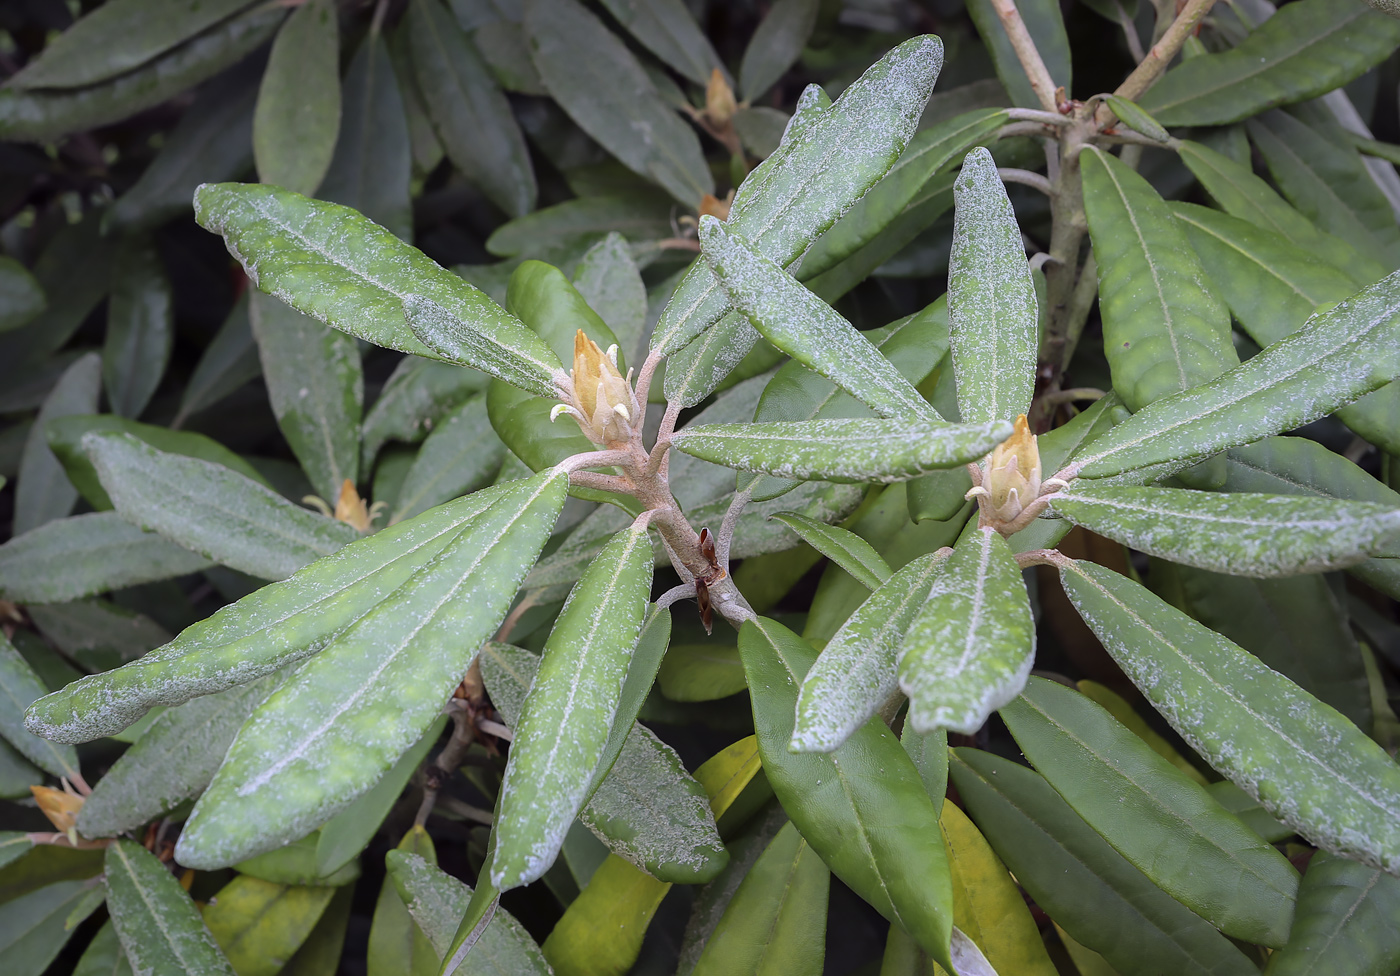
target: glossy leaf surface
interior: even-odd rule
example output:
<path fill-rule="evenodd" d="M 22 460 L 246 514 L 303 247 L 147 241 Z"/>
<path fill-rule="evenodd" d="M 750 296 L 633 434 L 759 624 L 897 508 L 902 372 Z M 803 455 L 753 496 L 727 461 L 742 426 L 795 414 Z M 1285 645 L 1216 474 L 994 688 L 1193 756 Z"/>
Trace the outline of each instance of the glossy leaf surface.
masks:
<path fill-rule="evenodd" d="M 951 891 L 946 856 L 936 827 L 937 813 L 910 759 L 884 723 L 873 718 L 831 753 L 790 753 L 794 708 L 802 681 L 816 656 L 808 643 L 777 622 L 760 618 L 744 623 L 738 638 L 752 697 L 759 750 L 768 779 L 794 824 L 835 875 L 884 915 L 908 930 L 932 956 L 947 963 L 952 923 Z"/>

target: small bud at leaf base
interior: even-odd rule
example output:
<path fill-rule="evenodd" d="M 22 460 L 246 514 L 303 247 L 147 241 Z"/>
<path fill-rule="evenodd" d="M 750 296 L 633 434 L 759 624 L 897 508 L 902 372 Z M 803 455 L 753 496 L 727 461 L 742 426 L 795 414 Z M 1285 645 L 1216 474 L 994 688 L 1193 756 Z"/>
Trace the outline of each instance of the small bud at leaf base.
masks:
<path fill-rule="evenodd" d="M 732 191 L 726 199 L 722 200 L 711 194 L 705 194 L 701 199 L 698 209 L 698 215 L 702 217 L 708 215 L 713 216 L 722 221 L 727 221 L 730 213 L 733 194 Z"/>
<path fill-rule="evenodd" d="M 714 68 L 707 84 L 705 116 L 715 125 L 721 127 L 730 121 L 738 107 L 732 90 L 725 80 L 719 68 Z"/>
<path fill-rule="evenodd" d="M 1030 431 L 1026 417 L 1023 413 L 1017 417 L 1012 435 L 992 451 L 987 460 L 984 481 L 993 513 L 1000 521 L 1011 521 L 1039 494 L 1042 472 L 1036 436 Z"/>
<path fill-rule="evenodd" d="M 84 804 L 84 798 L 76 794 L 44 786 L 30 786 L 31 790 L 40 809 L 59 832 L 67 834 L 74 829 L 78 814 Z"/>
<path fill-rule="evenodd" d="M 633 423 L 641 421 L 641 409 L 631 388 L 631 370 L 624 379 L 617 366 L 615 345 L 606 354 L 581 330 L 577 330 L 575 339 L 573 368 L 570 375 L 570 401 L 551 411 L 552 421 L 563 411 L 574 417 L 584 434 L 594 443 L 610 446 L 623 446 L 631 440 Z"/>
<path fill-rule="evenodd" d="M 352 481 L 347 478 L 343 482 L 334 512 L 335 518 L 354 527 L 362 534 L 368 534 L 371 528 L 373 513 L 358 493 Z"/>

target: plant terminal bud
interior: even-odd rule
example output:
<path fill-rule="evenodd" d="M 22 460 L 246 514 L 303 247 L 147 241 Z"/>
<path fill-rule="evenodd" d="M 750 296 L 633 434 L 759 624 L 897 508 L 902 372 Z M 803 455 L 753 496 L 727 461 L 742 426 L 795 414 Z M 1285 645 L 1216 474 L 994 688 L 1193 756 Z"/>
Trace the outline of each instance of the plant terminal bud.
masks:
<path fill-rule="evenodd" d="M 568 402 L 557 405 L 551 413 L 551 420 L 566 412 L 575 418 L 584 434 L 594 443 L 619 448 L 631 441 L 634 425 L 641 422 L 641 408 L 631 387 L 631 370 L 623 377 L 617 366 L 617 346 L 610 347 L 606 354 L 581 329 L 575 335 L 574 362 L 570 376 Z"/>
<path fill-rule="evenodd" d="M 707 84 L 705 116 L 715 125 L 722 127 L 729 122 L 735 113 L 737 106 L 733 91 L 725 80 L 719 68 L 714 68 Z"/>
<path fill-rule="evenodd" d="M 1039 495 L 1042 475 L 1041 464 L 1036 436 L 1030 431 L 1026 417 L 1023 413 L 1017 417 L 1012 435 L 992 451 L 987 460 L 984 481 L 994 517 L 1001 522 L 1010 522 Z"/>

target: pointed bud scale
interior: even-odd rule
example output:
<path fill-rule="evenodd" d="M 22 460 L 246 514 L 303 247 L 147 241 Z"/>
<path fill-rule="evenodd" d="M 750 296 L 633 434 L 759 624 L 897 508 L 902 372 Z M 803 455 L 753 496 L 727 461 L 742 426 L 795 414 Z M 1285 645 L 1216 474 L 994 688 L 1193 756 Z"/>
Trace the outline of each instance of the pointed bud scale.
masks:
<path fill-rule="evenodd" d="M 631 370 L 624 378 L 617 367 L 617 347 L 612 345 L 606 353 L 580 329 L 575 336 L 573 368 L 570 375 L 569 401 L 551 410 L 551 421 L 561 413 L 567 413 L 574 417 L 583 432 L 592 442 L 612 447 L 624 445 L 631 440 L 634 420 L 640 422 L 642 411 L 631 387 Z"/>
<path fill-rule="evenodd" d="M 1008 522 L 1015 518 L 1040 492 L 1042 471 L 1036 436 L 1030 432 L 1026 416 L 1022 414 L 1017 417 L 1012 435 L 992 451 L 987 460 L 984 484 L 988 491 L 993 512 L 999 520 Z"/>
<path fill-rule="evenodd" d="M 705 114 L 710 121 L 720 127 L 729 122 L 738 107 L 733 92 L 725 80 L 719 68 L 714 68 L 707 84 Z"/>

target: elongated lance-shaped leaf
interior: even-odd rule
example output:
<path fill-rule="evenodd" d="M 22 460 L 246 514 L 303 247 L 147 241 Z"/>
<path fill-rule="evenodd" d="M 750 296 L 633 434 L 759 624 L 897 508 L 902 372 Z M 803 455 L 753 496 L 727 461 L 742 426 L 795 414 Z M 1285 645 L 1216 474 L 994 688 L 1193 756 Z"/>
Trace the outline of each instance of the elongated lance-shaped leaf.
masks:
<path fill-rule="evenodd" d="M 972 819 L 1002 861 L 1039 906 L 1079 942 L 1102 954 L 1118 972 L 1144 976 L 1179 976 L 1184 973 L 1238 976 L 1257 974 L 1257 967 L 1221 933 L 1158 887 L 1096 834 L 1034 770 L 984 751 L 962 748 L 951 751 L 950 774 Z"/>
<path fill-rule="evenodd" d="M 1082 156 L 1085 208 L 1094 245 L 1106 351 L 1115 389 L 1133 411 L 1164 396 L 1189 389 L 1220 375 L 1239 362 L 1230 340 L 1229 311 L 1206 286 L 1203 270 L 1166 204 L 1146 180 L 1115 157 L 1092 149 Z"/>
<path fill-rule="evenodd" d="M 896 650 L 912 622 L 924 606 L 935 578 L 941 573 L 947 553 L 918 556 L 881 585 L 840 627 L 807 673 L 799 693 L 791 749 L 798 752 L 831 752 L 859 729 L 899 690 Z"/>
<path fill-rule="evenodd" d="M 262 588 L 186 629 L 172 642 L 120 668 L 81 679 L 35 703 L 26 717 L 26 726 L 36 733 L 59 742 L 84 742 L 123 730 L 156 704 L 172 705 L 248 682 L 314 654 L 429 563 L 474 518 L 515 488 L 514 484 L 481 491 L 352 543 L 287 579 Z M 102 515 L 126 525 L 115 512 Z"/>
<path fill-rule="evenodd" d="M 196 798 L 212 779 L 241 725 L 281 680 L 280 675 L 271 675 L 217 694 L 196 699 L 162 713 L 136 743 L 126 751 L 94 787 L 78 814 L 78 830 L 86 837 L 113 836 L 140 827 L 188 799 Z"/>
<path fill-rule="evenodd" d="M 360 537 L 353 527 L 298 506 L 243 475 L 211 462 L 159 451 L 129 434 L 97 432 L 85 435 L 82 444 L 120 515 L 129 521 L 226 566 L 265 579 L 283 579 Z"/>
<path fill-rule="evenodd" d="M 200 225 L 224 236 L 227 247 L 259 289 L 332 327 L 380 345 L 421 356 L 472 366 L 537 394 L 553 395 L 553 371 L 560 368 L 556 357 L 539 338 L 474 287 L 353 210 L 269 186 L 250 184 L 203 184 L 195 193 L 195 213 Z"/>
<path fill-rule="evenodd" d="M 1267 347 L 1264 351 L 1212 381 L 1153 403 L 1094 441 L 1082 455 L 1072 459 L 1081 476 L 1097 479 L 1129 473 L 1124 480 L 1147 481 L 1178 471 L 1210 455 L 1304 425 L 1400 377 L 1400 273 L 1392 274 L 1331 308 L 1313 315 L 1299 330 Z"/>
<path fill-rule="evenodd" d="M 1266 973 L 1270 976 L 1360 976 L 1392 972 L 1400 963 L 1400 942 L 1394 922 L 1400 910 L 1400 879 L 1349 859 L 1319 852 L 1310 859 L 1299 893 L 1297 913 L 1287 946 L 1271 954 Z"/>
<path fill-rule="evenodd" d="M 157 858 L 133 841 L 118 838 L 107 850 L 104 861 L 108 910 L 133 971 L 161 976 L 197 973 L 213 976 L 233 976 L 234 971 L 206 927 L 195 905 L 174 876 Z"/>
<path fill-rule="evenodd" d="M 502 891 L 536 880 L 554 863 L 569 827 L 587 801 L 589 788 L 613 726 L 632 652 L 640 634 L 651 581 L 653 553 L 645 521 L 619 534 L 605 547 L 573 589 L 547 641 L 539 671 L 529 693 L 512 742 L 510 759 L 502 785 L 500 808 L 493 826 L 498 838 L 491 882 Z"/>
<path fill-rule="evenodd" d="M 37 675 L 4 634 L 0 632 L 0 735 L 40 768 L 57 777 L 75 777 L 78 772 L 78 759 L 72 745 L 59 745 L 38 737 L 25 729 L 22 717 L 25 711 L 33 702 L 44 694 L 44 687 Z"/>
<path fill-rule="evenodd" d="M 948 304 L 951 348 L 960 417 L 965 424 L 1011 419 L 1028 411 L 1034 394 L 1036 358 L 1039 344 L 1037 301 L 1019 225 L 991 154 L 984 147 L 968 152 L 954 186 L 955 220 L 949 267 Z"/>
<path fill-rule="evenodd" d="M 860 483 L 904 481 L 925 473 L 978 460 L 1011 433 L 1011 424 L 1004 421 L 961 426 L 860 418 L 790 422 L 697 425 L 684 429 L 671 437 L 673 446 L 686 454 L 729 467 L 794 479 Z"/>
<path fill-rule="evenodd" d="M 1174 489 L 1076 482 L 1071 491 L 1053 497 L 1053 511 L 1079 525 L 1152 555 L 1204 569 L 1234 575 L 1265 578 L 1326 571 L 1351 565 L 1389 548 L 1400 533 L 1400 507 L 1372 503 L 1248 493 L 1221 494 Z"/>
<path fill-rule="evenodd" d="M 88 353 L 80 357 L 65 369 L 44 400 L 28 434 L 20 458 L 14 498 L 13 533 L 18 537 L 54 519 L 68 516 L 79 493 L 46 440 L 47 425 L 71 415 L 84 415 L 96 412 L 101 391 L 101 363 L 97 353 Z"/>
<path fill-rule="evenodd" d="M 257 709 L 235 740 L 223 765 L 195 808 L 179 842 L 181 862 L 191 866 L 228 865 L 305 835 L 369 789 L 421 736 L 461 680 L 477 650 L 503 618 L 519 584 L 540 553 L 566 496 L 567 473 L 553 469 L 512 485 L 491 507 L 475 518 L 436 557 L 341 634 Z"/>
<path fill-rule="evenodd" d="M 1142 100 L 1163 125 L 1215 125 L 1243 120 L 1271 107 L 1304 101 L 1337 89 L 1385 58 L 1400 41 L 1400 23 L 1347 0 L 1306 0 L 1280 9 L 1278 18 L 1271 17 L 1230 50 L 1187 60 L 1165 75 Z"/>
<path fill-rule="evenodd" d="M 1206 788 L 1181 772 L 1089 698 L 1046 678 L 1032 678 L 1021 696 L 999 711 L 1026 757 L 1078 814 L 1121 854 L 1158 885 L 1227 934 L 1244 941 L 1279 947 L 1287 941 L 1298 891 L 1298 873 L 1282 855 L 1216 801 Z"/>
<path fill-rule="evenodd" d="M 932 423 L 942 421 L 908 381 L 848 321 L 741 238 L 731 233 L 714 217 L 702 217 L 699 231 L 703 254 L 729 293 L 730 301 L 771 344 L 827 378 L 883 416 Z"/>
<path fill-rule="evenodd" d="M 129 523 L 115 512 L 101 512 L 56 519 L 0 545 L 0 596 L 18 603 L 64 603 L 107 591 L 189 574 L 210 567 L 209 560 Z"/>
<path fill-rule="evenodd" d="M 782 268 L 791 263 L 889 170 L 912 136 L 943 62 L 943 44 L 937 37 L 925 35 L 905 41 L 870 68 L 827 109 L 813 108 L 811 120 L 799 112 L 800 124 L 790 124 L 784 143 L 746 178 L 735 197 L 727 226 Z M 655 328 L 651 348 L 656 354 L 670 356 L 721 319 L 730 309 L 727 293 L 705 262 L 696 261 L 677 288 Z"/>
<path fill-rule="evenodd" d="M 831 753 L 790 753 L 798 688 L 817 655 L 806 641 L 773 620 L 758 618 L 743 623 L 738 642 L 751 692 L 756 733 L 763 769 L 784 810 L 833 873 L 887 918 L 909 932 L 922 948 L 948 969 L 956 972 L 948 956 L 952 930 L 952 894 L 947 858 L 937 826 L 937 813 L 908 754 L 883 722 L 874 717 Z"/>
<path fill-rule="evenodd" d="M 412 917 L 440 955 L 445 955 L 451 944 L 456 927 L 465 914 L 473 894 L 473 889 L 437 868 L 418 854 L 397 850 L 388 853 L 386 860 L 389 876 Z M 475 948 L 477 963 L 488 960 L 516 976 L 545 976 L 551 972 L 538 946 L 516 919 L 503 909 L 497 908 Z M 459 972 L 489 971 L 474 965 L 460 967 Z"/>
<path fill-rule="evenodd" d="M 787 525 L 805 541 L 873 592 L 890 578 L 892 571 L 887 562 L 868 542 L 849 530 L 825 524 L 796 512 L 781 512 L 769 517 Z"/>
<path fill-rule="evenodd" d="M 910 697 L 909 720 L 917 731 L 928 732 L 943 728 L 967 734 L 975 734 L 993 711 L 1010 701 L 1022 690 L 1034 660 L 1035 628 L 1021 572 L 1004 537 L 991 528 L 979 528 L 961 538 L 930 588 L 928 599 L 906 633 L 898 651 L 899 686 Z"/>
<path fill-rule="evenodd" d="M 738 885 L 695 965 L 691 976 L 725 976 L 739 971 L 757 976 L 816 976 L 822 971 L 827 925 L 827 912 L 830 872 L 791 821 L 782 827 Z"/>
<path fill-rule="evenodd" d="M 1400 767 L 1347 719 L 1236 645 L 1188 617 L 1133 581 L 1092 563 L 1076 562 L 1062 567 L 1060 577 L 1068 597 L 1121 668 L 1181 736 L 1215 768 L 1256 799 L 1270 812 L 1316 845 L 1395 873 L 1400 867 Z"/>

